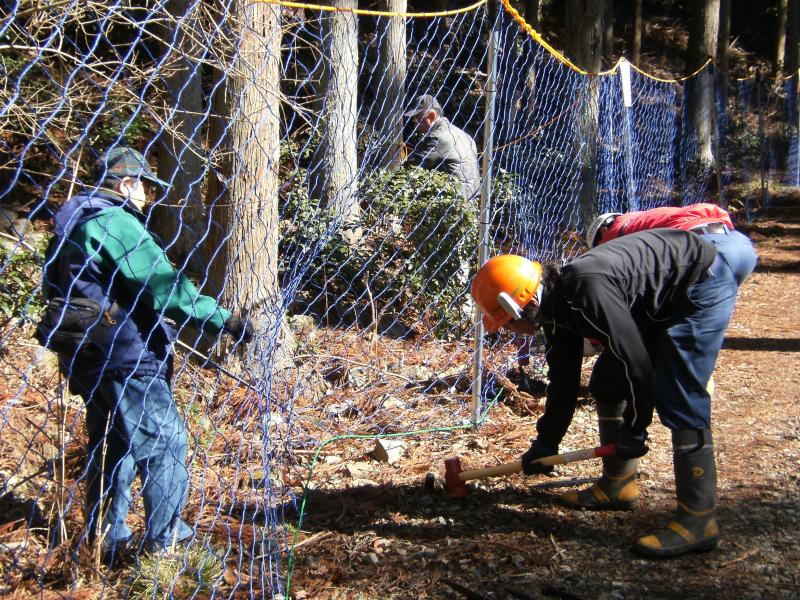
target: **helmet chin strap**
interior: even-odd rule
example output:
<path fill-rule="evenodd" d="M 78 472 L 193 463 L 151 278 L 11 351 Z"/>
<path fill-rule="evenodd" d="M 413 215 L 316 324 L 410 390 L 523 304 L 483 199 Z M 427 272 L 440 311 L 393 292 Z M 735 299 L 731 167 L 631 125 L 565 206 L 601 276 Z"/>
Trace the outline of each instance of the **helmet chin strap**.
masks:
<path fill-rule="evenodd" d="M 528 305 L 533 304 L 537 312 L 541 301 L 542 289 L 542 283 L 540 282 L 535 293 L 526 307 L 522 307 L 516 302 L 512 296 L 505 292 L 500 292 L 497 297 L 497 301 L 507 314 L 512 317 L 513 320 L 518 320 L 523 318 L 525 313 L 525 309 Z"/>
<path fill-rule="evenodd" d="M 497 297 L 497 300 L 499 304 L 508 315 L 514 320 L 520 319 L 522 316 L 522 309 L 516 301 L 506 292 L 500 292 Z"/>

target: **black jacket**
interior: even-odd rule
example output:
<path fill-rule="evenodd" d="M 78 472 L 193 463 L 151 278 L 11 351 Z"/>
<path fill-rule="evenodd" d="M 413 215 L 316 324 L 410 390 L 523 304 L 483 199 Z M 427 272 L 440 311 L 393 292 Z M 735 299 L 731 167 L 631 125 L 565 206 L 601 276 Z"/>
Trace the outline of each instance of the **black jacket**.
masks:
<path fill-rule="evenodd" d="M 686 314 L 692 310 L 686 291 L 707 273 L 716 256 L 716 249 L 693 233 L 672 229 L 658 229 L 629 235 L 600 245 L 563 267 L 552 288 L 543 295 L 540 312 L 547 341 L 547 358 L 550 382 L 548 386 L 545 412 L 537 423 L 539 437 L 554 447 L 558 446 L 570 423 L 575 409 L 581 373 L 583 337 L 600 339 L 608 350 L 624 364 L 634 414 L 628 424 L 635 433 L 642 433 L 651 422 L 654 405 L 654 367 L 646 350 L 645 339 L 661 333 L 675 318 Z"/>

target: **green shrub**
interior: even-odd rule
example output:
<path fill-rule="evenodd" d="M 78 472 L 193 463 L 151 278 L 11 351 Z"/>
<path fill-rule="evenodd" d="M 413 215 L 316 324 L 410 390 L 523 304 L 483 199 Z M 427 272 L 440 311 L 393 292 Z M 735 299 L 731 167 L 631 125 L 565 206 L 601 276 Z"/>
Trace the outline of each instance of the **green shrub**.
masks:
<path fill-rule="evenodd" d="M 335 303 L 339 303 L 340 312 L 354 311 L 352 317 L 365 326 L 375 318 L 398 318 L 409 326 L 421 320 L 425 327 L 443 336 L 463 320 L 470 266 L 474 267 L 477 248 L 477 201 L 466 201 L 459 193 L 460 185 L 449 175 L 416 167 L 403 167 L 393 173 L 383 172 L 362 181 L 358 193 L 362 213 L 358 223 L 337 228 L 331 208 L 321 207 L 301 189 L 294 188 L 282 202 L 281 239 L 281 268 L 285 283 L 296 283 L 298 300 L 319 314 Z M 350 235 L 360 229 L 360 239 L 354 244 Z"/>
<path fill-rule="evenodd" d="M 4 325 L 13 319 L 22 318 L 37 320 L 41 315 L 44 304 L 40 286 L 41 279 L 42 259 L 47 240 L 43 239 L 34 253 L 21 246 L 16 246 L 11 242 L 3 241 L 0 245 L 0 322 Z"/>

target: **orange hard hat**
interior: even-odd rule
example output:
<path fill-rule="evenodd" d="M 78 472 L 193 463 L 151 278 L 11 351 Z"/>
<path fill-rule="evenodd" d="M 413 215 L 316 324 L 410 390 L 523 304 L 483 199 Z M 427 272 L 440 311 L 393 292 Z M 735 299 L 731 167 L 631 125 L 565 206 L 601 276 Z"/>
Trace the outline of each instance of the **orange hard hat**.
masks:
<path fill-rule="evenodd" d="M 483 321 L 486 331 L 491 332 L 496 331 L 513 318 L 514 312 L 523 308 L 534 298 L 542 278 L 542 268 L 540 263 L 517 255 L 506 254 L 493 257 L 484 264 L 475 275 L 471 288 L 471 295 L 483 314 Z"/>

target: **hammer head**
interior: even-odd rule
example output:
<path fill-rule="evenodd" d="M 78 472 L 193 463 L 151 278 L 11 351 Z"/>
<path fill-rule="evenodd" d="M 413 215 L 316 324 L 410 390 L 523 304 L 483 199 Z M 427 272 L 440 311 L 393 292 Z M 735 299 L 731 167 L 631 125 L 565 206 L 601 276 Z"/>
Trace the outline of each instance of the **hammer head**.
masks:
<path fill-rule="evenodd" d="M 456 457 L 445 460 L 445 480 L 447 489 L 450 497 L 463 497 L 467 494 L 465 482 L 460 479 L 458 475 L 463 471 L 458 457 Z"/>

